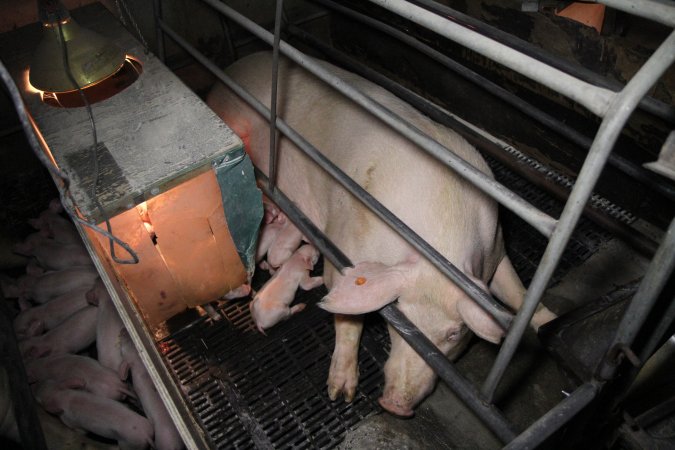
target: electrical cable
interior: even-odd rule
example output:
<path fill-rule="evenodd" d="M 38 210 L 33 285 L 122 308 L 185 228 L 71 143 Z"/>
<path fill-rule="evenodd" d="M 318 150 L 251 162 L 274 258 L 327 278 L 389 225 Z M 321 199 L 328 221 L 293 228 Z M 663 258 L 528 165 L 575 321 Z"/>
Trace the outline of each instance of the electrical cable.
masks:
<path fill-rule="evenodd" d="M 115 242 L 123 242 L 117 238 L 113 239 L 109 236 L 114 236 L 112 232 L 112 226 L 108 215 L 105 211 L 98 199 L 97 193 L 99 181 L 98 142 L 97 130 L 93 113 L 91 106 L 84 92 L 79 85 L 72 74 L 70 67 L 67 47 L 61 23 L 59 20 L 58 24 L 60 47 L 61 45 L 64 69 L 68 78 L 72 84 L 77 90 L 84 104 L 88 114 L 92 131 L 93 143 L 92 147 L 94 179 L 92 185 L 91 197 L 95 205 L 105 222 L 108 235 L 109 245 L 111 257 L 116 263 L 123 264 L 136 264 L 139 260 L 138 255 L 126 244 L 121 246 L 129 253 L 132 259 L 121 259 L 116 256 L 114 246 Z M 80 223 L 85 221 L 78 220 Z"/>
<path fill-rule="evenodd" d="M 70 178 L 49 160 L 43 151 L 32 123 L 27 113 L 23 99 L 12 77 L 3 62 L 0 59 L 0 78 L 5 86 L 12 102 L 29 145 L 41 164 L 61 182 L 56 184 L 60 199 L 65 211 L 72 220 L 88 227 L 116 243 L 129 253 L 137 263 L 138 257 L 130 246 L 109 232 L 94 224 L 88 222 L 78 216 L 74 210 L 74 203 L 69 191 Z"/>

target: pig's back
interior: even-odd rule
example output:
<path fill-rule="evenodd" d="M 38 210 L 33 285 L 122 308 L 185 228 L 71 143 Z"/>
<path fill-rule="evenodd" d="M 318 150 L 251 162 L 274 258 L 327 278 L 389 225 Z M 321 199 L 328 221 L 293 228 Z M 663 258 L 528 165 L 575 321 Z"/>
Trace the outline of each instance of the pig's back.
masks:
<path fill-rule="evenodd" d="M 496 204 L 388 126 L 300 67 L 281 59 L 278 89 L 278 115 L 318 148 L 333 162 L 454 263 L 465 267 L 468 260 L 479 278 L 489 277 L 501 256 L 500 243 L 495 244 L 497 221 Z M 355 261 L 376 260 L 389 264 L 398 263 L 409 250 L 404 242 L 341 188 L 332 188 L 335 184 L 321 169 L 308 163 L 298 150 L 285 141 L 281 149 L 278 180 L 280 188 L 299 204 L 318 225 Z M 329 70 L 433 138 L 488 175 L 490 170 L 476 150 L 454 132 L 434 122 L 385 90 L 357 76 L 326 63 L 321 63 Z M 240 60 L 228 69 L 228 73 L 268 107 L 270 102 L 271 53 L 259 53 Z M 267 173 L 270 131 L 250 135 L 250 152 L 255 164 Z M 494 255 L 495 260 L 483 267 L 483 255 Z M 264 126 L 264 122 L 256 116 L 249 119 L 259 126 Z"/>

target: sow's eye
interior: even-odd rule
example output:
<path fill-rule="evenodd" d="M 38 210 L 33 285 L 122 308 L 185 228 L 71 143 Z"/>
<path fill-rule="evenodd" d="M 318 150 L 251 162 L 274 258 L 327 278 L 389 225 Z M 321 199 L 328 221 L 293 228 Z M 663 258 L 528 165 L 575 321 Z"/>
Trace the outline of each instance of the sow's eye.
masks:
<path fill-rule="evenodd" d="M 368 280 L 364 277 L 357 277 L 355 280 L 355 284 L 359 286 L 360 286 L 366 283 L 367 281 Z"/>

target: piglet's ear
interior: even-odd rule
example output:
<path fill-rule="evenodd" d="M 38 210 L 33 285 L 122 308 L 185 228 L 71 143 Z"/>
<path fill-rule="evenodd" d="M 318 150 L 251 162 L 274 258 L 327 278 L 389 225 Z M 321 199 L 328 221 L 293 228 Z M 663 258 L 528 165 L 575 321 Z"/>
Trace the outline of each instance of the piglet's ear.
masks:
<path fill-rule="evenodd" d="M 361 262 L 354 267 L 345 270 L 344 275 L 338 277 L 331 290 L 318 306 L 332 313 L 347 314 L 362 314 L 377 310 L 396 300 L 401 294 L 403 290 L 412 279 L 412 274 L 417 258 L 413 261 L 408 261 L 391 266 L 376 262 Z"/>

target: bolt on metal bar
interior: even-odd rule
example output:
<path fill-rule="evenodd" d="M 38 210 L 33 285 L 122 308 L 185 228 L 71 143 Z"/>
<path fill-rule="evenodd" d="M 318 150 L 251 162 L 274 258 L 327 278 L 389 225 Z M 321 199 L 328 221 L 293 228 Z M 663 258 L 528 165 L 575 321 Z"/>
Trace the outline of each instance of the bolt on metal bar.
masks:
<path fill-rule="evenodd" d="M 563 426 L 591 402 L 596 396 L 598 392 L 598 388 L 594 385 L 590 383 L 586 383 L 577 388 L 571 395 L 558 404 L 535 422 L 517 437 L 508 443 L 502 450 L 524 450 L 535 449 L 556 431 Z"/>
<path fill-rule="evenodd" d="M 476 85 L 515 108 L 519 111 L 587 151 L 592 144 L 592 140 L 575 129 L 529 103 L 507 90 L 457 62 L 426 44 L 407 34 L 393 27 L 338 4 L 330 0 L 315 0 L 313 1 L 363 23 L 373 28 L 393 37 L 414 49 L 440 63 L 460 76 Z M 609 160 L 611 165 L 670 199 L 675 201 L 675 187 L 670 183 L 658 177 L 654 177 L 652 172 L 634 164 L 619 155 L 611 154 Z"/>
<path fill-rule="evenodd" d="M 489 294 L 479 287 L 461 271 L 384 206 L 336 166 L 320 152 L 280 118 L 277 118 L 277 128 L 286 136 L 302 151 L 389 226 L 423 255 L 431 261 L 441 272 L 455 283 L 493 317 L 507 331 L 514 316 L 508 311 Z M 265 119 L 270 120 L 270 112 L 268 108 L 233 81 L 227 75 L 171 29 L 164 22 L 160 21 L 159 26 L 180 46 L 210 71 L 260 114 Z"/>
<path fill-rule="evenodd" d="M 605 115 L 609 106 L 616 94 L 607 89 L 592 85 L 537 60 L 520 52 L 442 17 L 403 0 L 368 0 L 382 7 L 418 24 L 515 71 L 564 95 L 587 108 L 588 110 L 601 117 Z"/>
<path fill-rule="evenodd" d="M 528 289 L 523 303 L 507 335 L 494 364 L 481 390 L 486 398 L 492 399 L 494 392 L 515 352 L 527 325 L 535 311 L 583 210 L 601 173 L 608 156 L 626 122 L 640 100 L 675 59 L 675 32 L 672 32 L 615 99 L 601 125 L 574 187 L 562 213 L 558 223 Z"/>
<path fill-rule="evenodd" d="M 315 60 L 308 57 L 298 50 L 282 41 L 280 45 L 281 51 L 292 60 L 352 100 L 417 145 L 488 195 L 522 218 L 545 236 L 550 236 L 556 221 L 542 212 L 490 177 L 466 162 L 444 147 L 408 123 L 392 112 L 330 72 Z M 257 36 L 266 43 L 272 44 L 273 36 L 267 31 L 231 8 L 215 0 L 202 0 L 216 10 L 226 15 L 243 27 Z"/>
<path fill-rule="evenodd" d="M 160 61 L 165 62 L 165 47 L 164 36 L 161 30 L 157 25 L 158 21 L 162 19 L 162 0 L 153 0 L 153 10 L 155 22 L 157 52 L 157 56 Z"/>
<path fill-rule="evenodd" d="M 541 48 L 472 17 L 455 10 L 433 0 L 416 0 L 417 3 L 434 12 L 450 18 L 465 27 L 470 28 L 496 41 L 503 43 L 520 52 L 533 57 L 542 62 L 589 83 L 617 92 L 623 89 L 624 85 L 614 80 L 606 78 L 580 65 L 576 64 L 547 52 Z M 643 110 L 675 124 L 675 107 L 650 97 L 645 97 L 640 101 L 640 106 Z"/>
<path fill-rule="evenodd" d="M 274 33 L 273 48 L 272 77 L 270 111 L 270 141 L 269 172 L 269 180 L 270 188 L 273 192 L 276 186 L 277 172 L 277 159 L 278 153 L 276 124 L 277 110 L 277 99 L 279 51 L 283 6 L 283 0 L 277 0 L 276 5 Z"/>
<path fill-rule="evenodd" d="M 642 280 L 638 289 L 627 308 L 618 327 L 617 331 L 609 347 L 610 351 L 619 346 L 625 346 L 630 347 L 657 300 L 659 295 L 675 269 L 675 219 L 673 219 L 660 246 L 650 264 L 645 275 Z M 617 361 L 605 359 L 597 372 L 601 379 L 612 379 L 618 365 Z"/>
<path fill-rule="evenodd" d="M 632 0 L 628 1 L 624 0 L 598 0 L 594 3 L 600 3 L 615 9 L 623 11 L 627 13 L 649 19 L 670 27 L 675 27 L 675 7 L 672 1 L 668 0 Z"/>

